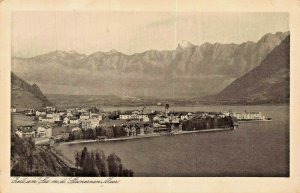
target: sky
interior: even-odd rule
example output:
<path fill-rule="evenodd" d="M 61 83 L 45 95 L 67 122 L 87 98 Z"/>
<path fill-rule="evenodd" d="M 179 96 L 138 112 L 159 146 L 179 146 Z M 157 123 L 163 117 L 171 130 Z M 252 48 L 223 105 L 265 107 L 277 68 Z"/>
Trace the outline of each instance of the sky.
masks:
<path fill-rule="evenodd" d="M 200 45 L 207 42 L 212 43 L 240 43 L 248 41 L 257 41 L 264 35 L 268 33 L 282 32 L 289 31 L 289 25 L 288 14 L 279 12 L 277 13 L 252 13 L 240 13 L 226 12 L 222 13 L 206 12 L 89 12 L 67 11 L 54 12 L 36 11 L 20 11 L 12 13 L 12 55 L 19 57 L 30 57 L 57 50 L 74 51 L 85 54 L 91 54 L 98 51 L 102 51 L 106 52 L 114 49 L 127 54 L 139 53 L 144 51 L 153 49 L 158 50 L 171 50 L 176 49 L 177 45 L 183 40 L 187 40 L 196 45 Z"/>

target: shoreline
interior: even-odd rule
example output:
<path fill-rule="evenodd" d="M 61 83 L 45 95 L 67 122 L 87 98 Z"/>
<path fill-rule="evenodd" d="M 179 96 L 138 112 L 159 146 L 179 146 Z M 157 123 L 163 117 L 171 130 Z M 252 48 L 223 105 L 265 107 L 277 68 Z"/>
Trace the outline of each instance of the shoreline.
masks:
<path fill-rule="evenodd" d="M 181 106 L 188 107 L 194 107 L 213 106 L 234 106 L 232 107 L 239 106 L 289 106 L 290 103 L 271 103 L 253 104 L 235 104 L 237 103 L 229 104 L 190 104 L 171 104 L 175 107 L 183 107 Z M 141 107 L 146 106 L 144 105 L 155 107 L 162 107 L 164 106 L 153 104 L 148 105 L 146 104 L 142 104 L 124 105 L 117 105 L 119 104 L 113 105 L 104 105 L 98 104 L 100 105 L 104 108 L 110 108 L 125 107 L 134 108 Z M 78 105 L 72 106 L 58 104 L 56 107 L 61 108 L 73 108 L 78 107 Z M 83 108 L 87 108 L 91 106 L 87 105 L 84 105 L 80 107 Z"/>
<path fill-rule="evenodd" d="M 242 123 L 255 122 L 270 122 L 273 120 L 250 120 L 248 121 L 235 121 L 238 123 Z"/>
<path fill-rule="evenodd" d="M 86 143 L 105 142 L 121 141 L 138 139 L 147 138 L 157 137 L 166 136 L 181 135 L 185 134 L 198 133 L 206 133 L 213 132 L 226 131 L 235 130 L 232 128 L 217 128 L 215 129 L 200 130 L 190 131 L 184 131 L 173 133 L 156 134 L 146 135 L 141 135 L 129 137 L 122 137 L 109 139 L 103 140 L 82 140 L 78 141 L 64 142 L 58 143 L 55 145 L 64 145 L 77 144 Z"/>

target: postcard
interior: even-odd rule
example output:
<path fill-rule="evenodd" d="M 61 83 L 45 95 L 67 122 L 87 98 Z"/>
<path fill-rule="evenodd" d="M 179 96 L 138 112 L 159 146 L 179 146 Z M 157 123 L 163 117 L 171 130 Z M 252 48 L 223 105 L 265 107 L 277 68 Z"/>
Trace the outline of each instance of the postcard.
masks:
<path fill-rule="evenodd" d="M 95 191 L 110 192 L 294 192 L 300 192 L 299 151 L 298 110 L 300 106 L 298 76 L 299 23 L 300 1 L 256 1 L 252 2 L 224 1 L 209 2 L 195 1 L 140 2 L 132 1 L 29 1 L 5 1 L 0 2 L 1 48 L 1 106 L 3 110 L 1 114 L 2 139 L 1 144 L 1 192 L 69 192 Z"/>

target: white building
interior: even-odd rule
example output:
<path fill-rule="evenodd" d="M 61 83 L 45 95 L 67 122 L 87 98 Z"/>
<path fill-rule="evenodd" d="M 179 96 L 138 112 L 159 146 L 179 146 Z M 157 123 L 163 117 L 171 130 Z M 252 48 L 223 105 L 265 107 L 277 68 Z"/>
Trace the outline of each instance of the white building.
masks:
<path fill-rule="evenodd" d="M 80 120 L 88 120 L 90 117 L 91 116 L 87 113 L 84 113 L 80 115 Z"/>
<path fill-rule="evenodd" d="M 45 115 L 47 116 L 45 117 L 49 118 L 53 118 L 54 114 L 53 113 L 49 113 Z"/>
<path fill-rule="evenodd" d="M 57 109 L 56 108 L 52 106 L 49 106 L 45 108 L 46 112 L 53 112 Z"/>
<path fill-rule="evenodd" d="M 81 123 L 81 128 L 84 130 L 90 129 L 91 127 L 91 120 L 82 120 Z"/>
<path fill-rule="evenodd" d="M 131 112 L 124 112 L 120 114 L 119 117 L 121 120 L 126 120 L 131 119 Z"/>
<path fill-rule="evenodd" d="M 143 120 L 143 122 L 149 122 L 150 120 L 149 115 L 147 114 L 137 114 L 137 117 L 139 120 Z"/>
<path fill-rule="evenodd" d="M 249 113 L 245 112 L 246 113 L 236 113 L 235 116 L 238 120 L 261 120 L 265 119 L 265 116 L 262 115 L 261 112 L 253 112 Z"/>
<path fill-rule="evenodd" d="M 38 110 L 35 112 L 36 116 L 39 116 L 46 115 L 46 113 L 47 112 Z"/>
<path fill-rule="evenodd" d="M 77 109 L 77 112 L 79 112 L 83 114 L 83 113 L 87 113 L 87 110 L 85 109 Z"/>
<path fill-rule="evenodd" d="M 164 116 L 160 116 L 159 119 L 160 117 L 159 122 L 161 124 L 163 124 L 170 123 L 170 119 L 168 117 Z"/>
<path fill-rule="evenodd" d="M 63 111 L 58 113 L 60 114 L 58 115 L 62 116 L 66 115 L 66 112 Z"/>
<path fill-rule="evenodd" d="M 67 112 L 66 116 L 69 117 L 73 116 L 73 115 L 72 111 L 67 111 Z"/>
<path fill-rule="evenodd" d="M 139 114 L 133 113 L 132 112 L 130 120 L 131 119 L 139 119 Z"/>
<path fill-rule="evenodd" d="M 174 116 L 174 115 L 170 117 L 170 122 L 173 123 L 179 123 L 180 122 L 180 118 L 178 116 Z"/>
<path fill-rule="evenodd" d="M 48 125 L 42 125 L 38 127 L 37 132 L 37 136 L 40 137 L 50 138 L 52 135 L 52 127 Z"/>
<path fill-rule="evenodd" d="M 69 123 L 72 124 L 79 124 L 79 119 L 76 117 L 70 117 L 69 120 L 70 118 Z"/>
<path fill-rule="evenodd" d="M 228 116 L 232 115 L 232 112 L 228 111 L 221 111 L 220 113 L 225 114 L 223 115 Z"/>
<path fill-rule="evenodd" d="M 98 118 L 97 118 L 94 117 L 90 119 L 91 124 L 90 122 L 90 125 L 92 126 L 89 126 L 93 129 L 100 125 L 100 122 Z"/>
<path fill-rule="evenodd" d="M 61 115 L 59 113 L 55 113 L 53 116 L 54 122 L 57 121 L 61 121 Z"/>
<path fill-rule="evenodd" d="M 159 121 L 160 119 L 159 115 L 157 115 L 153 117 L 153 121 Z"/>
<path fill-rule="evenodd" d="M 41 122 L 45 122 L 54 123 L 54 119 L 52 118 L 43 117 L 39 117 L 39 121 Z"/>
<path fill-rule="evenodd" d="M 12 106 L 11 111 L 13 113 L 17 112 L 17 110 L 14 106 L 13 108 Z"/>
<path fill-rule="evenodd" d="M 189 118 L 190 117 L 186 114 L 182 115 L 180 117 L 181 120 L 188 120 Z"/>
<path fill-rule="evenodd" d="M 70 121 L 69 117 L 65 117 L 63 120 L 64 125 L 65 124 L 69 124 L 70 122 Z"/>
<path fill-rule="evenodd" d="M 143 117 L 143 122 L 149 122 L 150 120 L 150 119 L 148 115 Z"/>
<path fill-rule="evenodd" d="M 17 128 L 19 129 L 14 133 L 17 135 L 21 138 L 28 138 L 33 137 L 31 138 L 35 137 L 35 131 L 32 126 L 21 126 Z"/>

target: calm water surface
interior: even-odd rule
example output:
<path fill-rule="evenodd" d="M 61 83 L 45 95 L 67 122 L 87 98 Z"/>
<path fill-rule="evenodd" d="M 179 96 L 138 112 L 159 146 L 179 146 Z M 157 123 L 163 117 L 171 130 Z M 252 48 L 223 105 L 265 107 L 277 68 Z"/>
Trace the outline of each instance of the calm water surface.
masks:
<path fill-rule="evenodd" d="M 135 172 L 135 176 L 289 176 L 289 108 L 286 104 L 281 106 L 209 106 L 187 107 L 174 107 L 174 110 L 195 111 L 211 111 L 230 110 L 238 112 L 246 111 L 259 111 L 268 117 L 273 117 L 273 122 L 263 122 L 241 123 L 238 130 L 210 133 L 200 133 L 152 138 L 112 142 L 100 142 L 85 144 L 59 145 L 62 152 L 68 159 L 74 161 L 74 154 L 85 146 L 90 150 L 102 149 L 107 154 L 114 152 L 121 158 L 124 166 L 131 169 Z M 159 107 L 159 111 L 164 107 Z"/>

